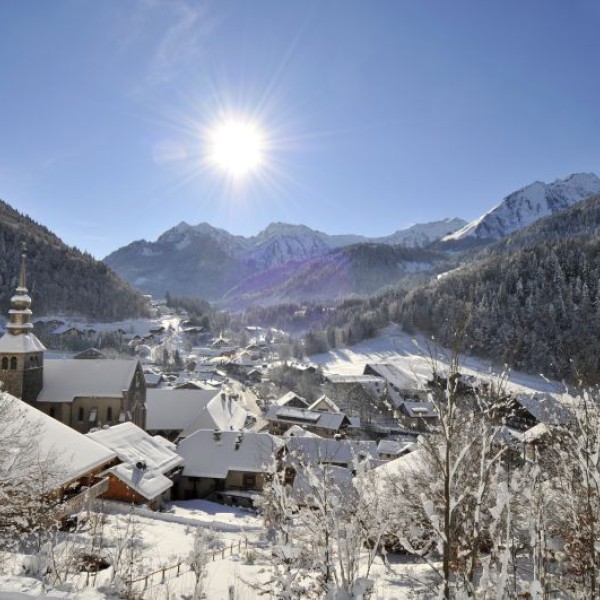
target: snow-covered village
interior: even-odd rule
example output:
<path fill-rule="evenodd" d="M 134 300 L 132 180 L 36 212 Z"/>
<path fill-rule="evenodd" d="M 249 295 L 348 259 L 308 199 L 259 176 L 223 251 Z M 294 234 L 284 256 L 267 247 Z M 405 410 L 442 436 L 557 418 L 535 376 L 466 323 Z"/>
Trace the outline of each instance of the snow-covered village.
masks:
<path fill-rule="evenodd" d="M 594 0 L 532 2 L 463 0 L 283 2 L 279 0 L 2 0 L 0 9 L 0 600 L 600 600 L 600 126 L 597 103 L 600 11 Z"/>

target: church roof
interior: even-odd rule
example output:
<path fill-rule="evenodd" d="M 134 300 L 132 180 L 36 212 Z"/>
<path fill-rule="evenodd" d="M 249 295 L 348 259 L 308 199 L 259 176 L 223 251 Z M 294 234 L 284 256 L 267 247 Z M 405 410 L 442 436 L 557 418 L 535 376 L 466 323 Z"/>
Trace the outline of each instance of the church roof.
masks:
<path fill-rule="evenodd" d="M 44 367 L 44 383 L 43 388 L 37 400 L 39 402 L 66 402 L 71 403 L 77 397 L 114 397 L 121 398 L 124 392 L 130 388 L 135 374 L 138 360 L 91 359 L 87 360 L 67 359 L 45 360 Z"/>
<path fill-rule="evenodd" d="M 7 332 L 0 339 L 0 353 L 12 353 L 17 354 L 33 352 L 42 352 L 46 350 L 44 346 L 36 336 L 32 333 L 27 333 L 15 335 Z"/>

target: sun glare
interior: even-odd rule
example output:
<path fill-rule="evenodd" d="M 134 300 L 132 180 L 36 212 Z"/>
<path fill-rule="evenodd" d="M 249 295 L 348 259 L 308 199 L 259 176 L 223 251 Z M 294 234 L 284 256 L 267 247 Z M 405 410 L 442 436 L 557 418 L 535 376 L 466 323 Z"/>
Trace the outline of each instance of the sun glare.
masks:
<path fill-rule="evenodd" d="M 227 121 L 215 127 L 211 133 L 209 156 L 211 162 L 234 177 L 242 176 L 259 168 L 263 161 L 264 141 L 262 133 L 254 124 L 241 121 Z"/>

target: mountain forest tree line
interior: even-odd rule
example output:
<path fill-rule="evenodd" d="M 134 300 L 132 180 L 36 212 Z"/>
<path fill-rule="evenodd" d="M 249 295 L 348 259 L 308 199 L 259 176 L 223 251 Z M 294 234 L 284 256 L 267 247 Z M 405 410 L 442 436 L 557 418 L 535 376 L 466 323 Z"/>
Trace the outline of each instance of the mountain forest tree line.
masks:
<path fill-rule="evenodd" d="M 22 242 L 26 243 L 28 255 L 27 268 L 27 283 L 36 315 L 63 313 L 110 321 L 148 315 L 147 304 L 141 293 L 115 275 L 104 263 L 97 261 L 88 253 L 83 253 L 75 248 L 67 246 L 54 234 L 28 217 L 19 213 L 4 203 L 0 201 L 0 310 L 6 316 L 18 277 L 21 248 Z"/>

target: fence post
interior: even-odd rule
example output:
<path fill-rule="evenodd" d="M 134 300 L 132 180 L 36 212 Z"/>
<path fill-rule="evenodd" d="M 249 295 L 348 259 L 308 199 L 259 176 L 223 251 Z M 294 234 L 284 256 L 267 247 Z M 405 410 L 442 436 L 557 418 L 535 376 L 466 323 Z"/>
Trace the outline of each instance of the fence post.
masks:
<path fill-rule="evenodd" d="M 223 547 L 222 552 L 222 557 L 224 560 L 225 554 L 225 547 Z"/>
<path fill-rule="evenodd" d="M 234 555 L 233 554 L 233 543 L 231 543 L 230 548 L 230 556 Z"/>
<path fill-rule="evenodd" d="M 164 584 L 165 582 L 165 570 L 166 570 L 163 566 L 162 573 L 162 579 L 161 583 Z"/>
<path fill-rule="evenodd" d="M 177 566 L 177 576 L 181 575 L 180 574 L 180 567 L 181 563 L 178 563 Z"/>

